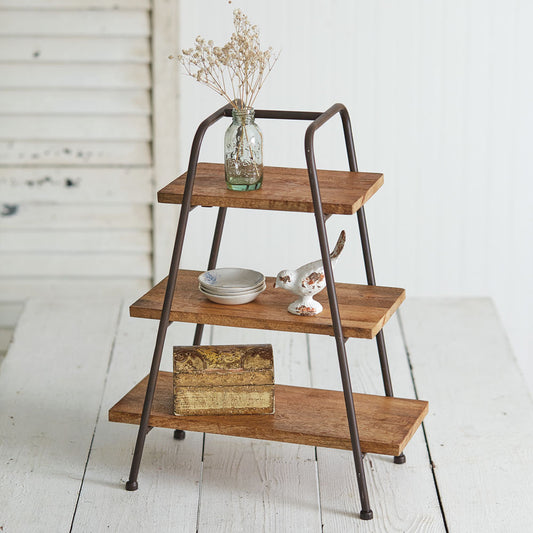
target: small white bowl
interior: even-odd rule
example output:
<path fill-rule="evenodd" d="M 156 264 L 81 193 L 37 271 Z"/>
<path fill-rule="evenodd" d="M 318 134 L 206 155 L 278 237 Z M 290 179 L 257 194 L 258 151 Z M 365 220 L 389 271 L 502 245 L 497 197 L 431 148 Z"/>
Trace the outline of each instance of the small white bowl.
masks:
<path fill-rule="evenodd" d="M 250 290 L 261 285 L 265 280 L 265 276 L 261 273 L 253 270 L 237 268 L 218 268 L 202 273 L 198 278 L 201 286 L 219 292 L 239 292 L 243 290 Z"/>
<path fill-rule="evenodd" d="M 227 305 L 239 305 L 243 304 L 248 303 L 256 299 L 259 294 L 264 291 L 266 287 L 262 287 L 256 291 L 252 291 L 246 294 L 233 295 L 223 296 L 206 292 L 200 286 L 199 288 L 200 292 L 206 296 L 210 300 L 216 303 Z"/>
<path fill-rule="evenodd" d="M 260 289 L 266 282 L 262 281 L 251 287 L 233 288 L 221 288 L 214 286 L 205 285 L 201 283 L 198 285 L 204 290 L 213 294 L 218 294 L 223 296 L 230 295 L 238 295 L 242 294 L 246 292 L 254 291 Z"/>
<path fill-rule="evenodd" d="M 240 291 L 236 292 L 227 292 L 221 291 L 214 289 L 205 287 L 199 284 L 198 289 L 205 294 L 209 294 L 217 296 L 226 297 L 238 296 L 242 296 L 259 292 L 261 292 L 266 289 L 266 284 L 267 283 L 263 282 L 259 285 L 251 289 L 244 289 Z"/>

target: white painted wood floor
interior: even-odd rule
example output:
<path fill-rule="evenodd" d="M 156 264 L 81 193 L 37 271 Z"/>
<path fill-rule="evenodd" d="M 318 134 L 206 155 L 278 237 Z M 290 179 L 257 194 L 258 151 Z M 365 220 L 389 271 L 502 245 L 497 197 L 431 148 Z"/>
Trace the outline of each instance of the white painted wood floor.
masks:
<path fill-rule="evenodd" d="M 137 492 L 125 491 L 137 427 L 107 422 L 107 409 L 148 372 L 157 324 L 153 321 L 128 318 L 127 307 L 117 301 L 28 301 L 22 313 L 11 346 L 0 367 L 0 529 L 1 533 L 52 532 L 304 532 L 513 532 L 533 531 L 531 508 L 533 497 L 533 402 L 520 375 L 495 310 L 490 300 L 413 300 L 403 305 L 399 321 L 395 317 L 385 329 L 395 395 L 430 400 L 430 413 L 406 450 L 407 464 L 394 466 L 390 457 L 367 455 L 365 462 L 374 520 L 366 523 L 358 519 L 359 505 L 351 452 L 187 432 L 185 441 L 173 441 L 171 430 L 154 429 L 147 438 Z M 206 330 L 205 343 L 271 342 L 275 348 L 276 382 L 337 389 L 340 381 L 333 338 L 217 327 Z M 375 342 L 350 340 L 348 346 L 354 390 L 382 394 Z M 193 325 L 175 324 L 170 329 L 162 367 L 170 369 L 171 345 L 188 343 L 192 339 Z"/>

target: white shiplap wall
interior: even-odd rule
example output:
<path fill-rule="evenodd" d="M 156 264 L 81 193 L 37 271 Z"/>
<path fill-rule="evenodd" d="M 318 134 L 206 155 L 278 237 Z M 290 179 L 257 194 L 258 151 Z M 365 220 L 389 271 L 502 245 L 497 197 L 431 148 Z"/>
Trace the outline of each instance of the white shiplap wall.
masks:
<path fill-rule="evenodd" d="M 37 295 L 71 295 L 116 292 L 135 294 L 149 285 L 152 271 L 151 248 L 152 211 L 151 102 L 150 0 L 0 0 L 0 299 L 15 300 Z"/>
<path fill-rule="evenodd" d="M 180 45 L 188 48 L 198 34 L 222 43 L 231 33 L 231 8 L 240 6 L 261 29 L 264 43 L 282 49 L 281 57 L 257 102 L 258 108 L 323 110 L 336 101 L 344 102 L 351 112 L 361 170 L 385 172 L 385 186 L 367 206 L 378 284 L 406 287 L 409 296 L 489 295 L 495 300 L 521 365 L 533 388 L 532 333 L 529 302 L 533 296 L 533 173 L 530 154 L 533 141 L 533 71 L 531 67 L 533 4 L 528 0 L 402 0 L 334 0 L 326 3 L 315 0 L 226 3 L 212 0 L 181 3 L 180 22 Z M 305 215 L 233 212 L 229 214 L 219 265 L 249 265 L 270 274 L 318 257 L 313 219 Z M 223 103 L 221 99 L 185 76 L 181 81 L 181 162 L 184 170 L 193 133 L 200 120 Z M 263 121 L 266 164 L 304 166 L 303 125 Z M 192 213 L 192 230 L 186 243 L 184 262 L 190 267 L 204 267 L 216 212 Z M 329 221 L 332 241 L 342 226 L 348 227 L 348 245 L 336 275 L 342 280 L 363 280 L 358 239 L 354 222 L 341 218 Z M 346 168 L 339 124 L 324 127 L 316 137 L 318 166 L 325 168 Z M 202 160 L 221 161 L 221 135 L 226 125 L 219 125 L 206 138 Z"/>

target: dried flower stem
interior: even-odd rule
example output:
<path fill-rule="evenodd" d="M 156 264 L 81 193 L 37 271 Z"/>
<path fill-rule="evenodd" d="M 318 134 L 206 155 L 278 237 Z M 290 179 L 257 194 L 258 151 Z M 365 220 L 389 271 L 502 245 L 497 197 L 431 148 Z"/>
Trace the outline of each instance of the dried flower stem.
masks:
<path fill-rule="evenodd" d="M 278 58 L 279 54 L 274 53 L 271 47 L 263 51 L 260 50 L 259 33 L 257 26 L 251 25 L 246 16 L 238 9 L 233 12 L 233 20 L 235 31 L 228 42 L 222 47 L 215 46 L 212 40 L 208 41 L 199 36 L 196 39 L 196 44 L 194 48 L 184 49 L 177 59 L 183 66 L 186 73 L 222 96 L 236 109 L 252 107 L 259 92 Z"/>

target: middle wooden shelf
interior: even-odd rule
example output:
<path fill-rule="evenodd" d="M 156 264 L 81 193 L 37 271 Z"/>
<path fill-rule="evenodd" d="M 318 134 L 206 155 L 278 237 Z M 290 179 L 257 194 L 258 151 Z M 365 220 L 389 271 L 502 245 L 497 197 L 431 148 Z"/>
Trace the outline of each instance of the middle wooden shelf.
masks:
<path fill-rule="evenodd" d="M 267 288 L 257 299 L 248 304 L 232 306 L 217 304 L 209 301 L 198 289 L 198 276 L 201 271 L 180 270 L 170 312 L 170 321 L 188 322 L 204 324 L 331 335 L 334 333 L 326 289 L 314 297 L 324 306 L 324 311 L 317 316 L 307 317 L 291 315 L 287 310 L 287 306 L 296 297 L 289 292 L 274 288 L 274 278 L 266 278 Z M 344 337 L 372 338 L 380 331 L 405 298 L 405 290 L 400 288 L 336 283 L 336 288 Z M 130 306 L 130 315 L 134 317 L 154 319 L 160 319 L 167 282 L 166 278 Z"/>

